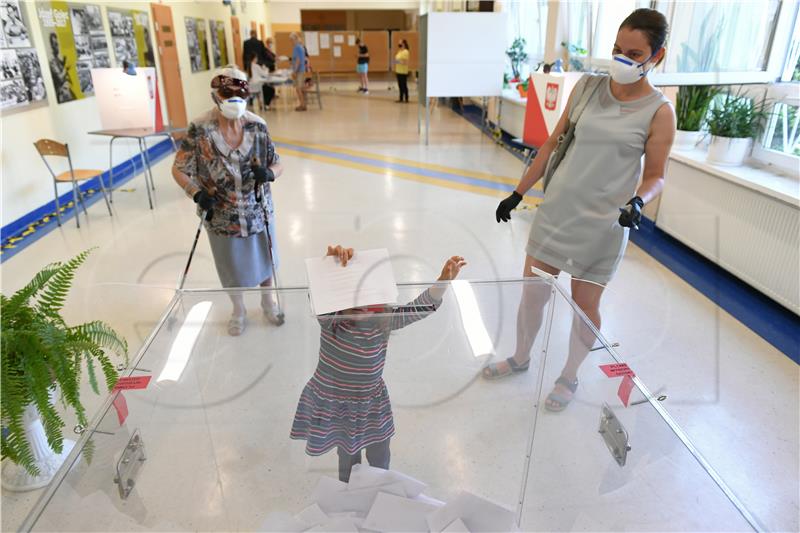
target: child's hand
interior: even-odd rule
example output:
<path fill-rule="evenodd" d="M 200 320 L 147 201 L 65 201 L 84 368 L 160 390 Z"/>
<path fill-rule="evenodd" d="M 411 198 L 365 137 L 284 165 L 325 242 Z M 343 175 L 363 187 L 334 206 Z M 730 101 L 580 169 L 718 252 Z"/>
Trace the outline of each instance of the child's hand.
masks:
<path fill-rule="evenodd" d="M 455 279 L 458 275 L 461 269 L 467 264 L 463 257 L 459 256 L 453 256 L 446 262 L 438 279 L 440 281 L 446 281 Z"/>
<path fill-rule="evenodd" d="M 341 263 L 343 267 L 347 265 L 348 261 L 354 256 L 354 252 L 353 248 L 345 248 L 340 245 L 334 246 L 328 246 L 327 252 L 326 256 L 333 256 Z"/>

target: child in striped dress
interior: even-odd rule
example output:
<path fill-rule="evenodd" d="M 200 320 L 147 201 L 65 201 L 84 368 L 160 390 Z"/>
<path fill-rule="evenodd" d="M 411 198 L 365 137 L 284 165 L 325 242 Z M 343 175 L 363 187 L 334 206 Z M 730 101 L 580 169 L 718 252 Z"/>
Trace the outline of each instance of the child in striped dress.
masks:
<path fill-rule="evenodd" d="M 447 286 L 443 284 L 430 287 L 411 303 L 399 306 L 373 306 L 351 309 L 318 317 L 321 327 L 319 363 L 314 374 L 305 387 L 300 397 L 290 436 L 294 439 L 307 441 L 306 453 L 316 457 L 336 448 L 339 456 L 339 480 L 348 482 L 352 465 L 361 464 L 361 451 L 366 449 L 366 457 L 371 466 L 388 469 L 390 457 L 389 442 L 395 431 L 389 395 L 382 376 L 390 331 L 402 328 L 427 316 L 439 307 Z M 453 256 L 445 264 L 438 281 L 454 280 L 465 263 L 463 257 Z M 353 249 L 329 246 L 327 255 L 336 257 L 344 268 L 354 254 Z"/>

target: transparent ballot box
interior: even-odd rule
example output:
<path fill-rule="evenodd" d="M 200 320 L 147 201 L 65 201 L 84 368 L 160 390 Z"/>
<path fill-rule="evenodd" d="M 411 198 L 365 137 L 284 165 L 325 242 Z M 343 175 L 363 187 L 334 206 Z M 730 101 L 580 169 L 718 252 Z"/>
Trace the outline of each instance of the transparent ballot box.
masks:
<path fill-rule="evenodd" d="M 559 531 L 563 530 L 620 531 L 734 531 L 760 529 L 756 521 L 668 415 L 669 401 L 652 394 L 553 279 L 497 282 L 453 281 L 432 289 L 424 285 L 399 285 L 398 305 L 315 317 L 306 288 L 240 291 L 249 310 L 247 330 L 239 337 L 227 334 L 232 301 L 225 290 L 177 290 L 159 323 L 121 376 L 151 378 L 130 381 L 132 388 L 111 394 L 23 525 L 23 530 L 46 531 L 361 531 Z M 531 347 L 529 368 L 502 379 L 484 379 L 483 367 L 513 354 L 519 345 Z M 559 376 L 576 370 L 579 384 L 573 399 L 561 412 L 547 398 Z M 337 445 L 373 445 L 343 484 Z M 278 327 L 262 317 L 260 303 L 265 293 L 278 298 L 287 319 Z M 388 461 L 389 472 L 366 467 Z"/>

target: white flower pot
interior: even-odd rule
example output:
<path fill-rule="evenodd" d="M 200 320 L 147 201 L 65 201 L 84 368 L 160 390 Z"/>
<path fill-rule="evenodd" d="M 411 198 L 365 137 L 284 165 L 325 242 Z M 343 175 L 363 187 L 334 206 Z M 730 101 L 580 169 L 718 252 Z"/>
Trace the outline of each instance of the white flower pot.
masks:
<path fill-rule="evenodd" d="M 714 164 L 728 166 L 738 166 L 742 165 L 749 155 L 752 145 L 752 138 L 733 138 L 712 136 L 707 155 L 707 161 Z"/>
<path fill-rule="evenodd" d="M 688 150 L 692 150 L 697 146 L 701 139 L 703 134 L 699 131 L 695 131 L 677 130 L 674 142 L 673 147 L 677 149 Z"/>
<path fill-rule="evenodd" d="M 65 460 L 74 446 L 75 441 L 64 439 L 62 453 L 57 454 L 49 445 L 41 422 L 39 412 L 32 403 L 26 407 L 23 420 L 25 427 L 25 433 L 33 454 L 36 466 L 40 473 L 37 477 L 27 472 L 23 467 L 8 460 L 3 462 L 2 475 L 2 486 L 4 490 L 19 492 L 35 490 L 48 485 Z M 51 394 L 51 403 L 53 399 Z"/>

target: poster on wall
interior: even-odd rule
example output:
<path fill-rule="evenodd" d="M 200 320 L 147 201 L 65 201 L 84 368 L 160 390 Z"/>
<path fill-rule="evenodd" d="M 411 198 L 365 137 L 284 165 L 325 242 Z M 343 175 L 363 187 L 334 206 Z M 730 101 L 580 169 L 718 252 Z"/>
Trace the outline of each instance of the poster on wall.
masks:
<path fill-rule="evenodd" d="M 192 72 L 204 71 L 210 68 L 209 64 L 208 47 L 206 35 L 206 23 L 204 19 L 186 17 L 185 21 L 188 47 Z"/>
<path fill-rule="evenodd" d="M 125 61 L 139 67 L 150 67 L 155 66 L 154 52 L 149 27 L 149 17 L 147 12 L 142 11 L 107 8 L 107 14 L 112 37 L 112 44 L 118 67 Z"/>
<path fill-rule="evenodd" d="M 221 67 L 229 64 L 226 44 L 225 27 L 224 22 L 211 20 L 209 23 L 211 36 L 213 63 L 215 67 Z"/>
<path fill-rule="evenodd" d="M 17 0 L 1 0 L 0 5 L 0 109 L 20 108 L 28 105 L 46 100 L 46 93 L 39 58 L 31 43 L 30 34 L 23 11 Z"/>
<path fill-rule="evenodd" d="M 49 66 L 58 102 L 62 103 L 84 98 L 94 93 L 91 74 L 91 68 L 110 66 L 108 45 L 103 28 L 100 6 L 86 4 L 69 4 L 62 1 L 36 2 L 36 7 L 46 47 Z"/>

